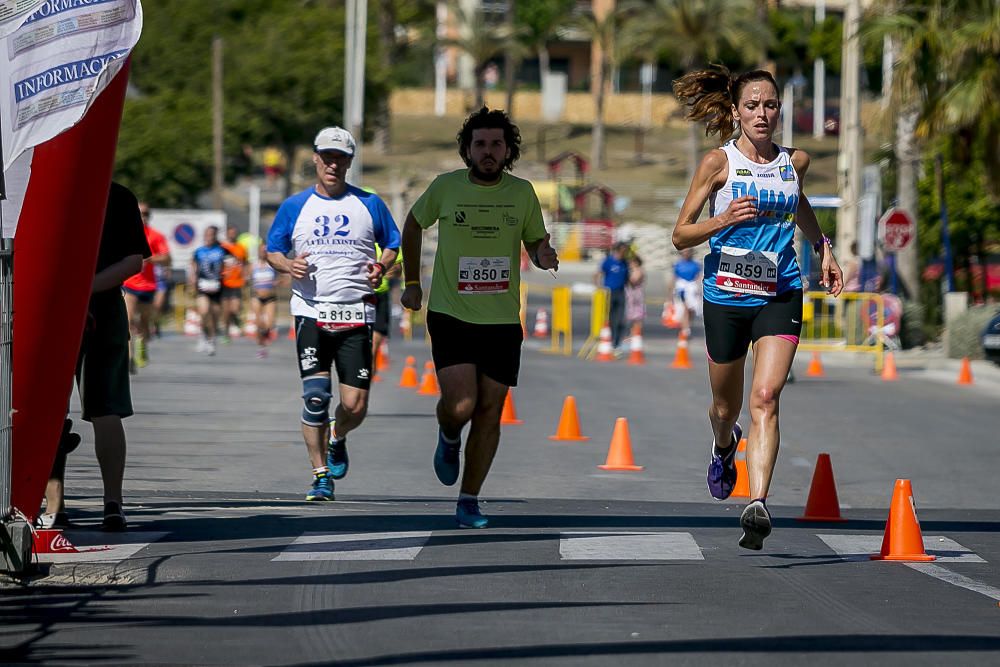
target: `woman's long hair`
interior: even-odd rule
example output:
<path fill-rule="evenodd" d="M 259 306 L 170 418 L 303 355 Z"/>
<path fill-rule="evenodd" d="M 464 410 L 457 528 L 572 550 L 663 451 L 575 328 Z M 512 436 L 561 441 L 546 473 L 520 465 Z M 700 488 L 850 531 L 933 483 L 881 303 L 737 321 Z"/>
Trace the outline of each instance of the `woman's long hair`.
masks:
<path fill-rule="evenodd" d="M 739 99 L 746 84 L 755 81 L 768 81 L 778 90 L 777 84 L 771 73 L 765 70 L 753 70 L 735 77 L 731 73 L 724 65 L 713 65 L 708 69 L 699 70 L 687 73 L 673 82 L 673 93 L 685 107 L 685 120 L 706 122 L 706 137 L 717 133 L 724 144 L 737 130 L 733 123 L 732 108 Z"/>

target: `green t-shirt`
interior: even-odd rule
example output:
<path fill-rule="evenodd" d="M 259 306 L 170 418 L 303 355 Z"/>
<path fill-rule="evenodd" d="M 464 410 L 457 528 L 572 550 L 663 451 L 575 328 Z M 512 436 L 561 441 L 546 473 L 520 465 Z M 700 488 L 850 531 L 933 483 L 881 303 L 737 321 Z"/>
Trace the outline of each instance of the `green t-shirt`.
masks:
<path fill-rule="evenodd" d="M 504 173 L 498 184 L 490 186 L 476 185 L 469 180 L 468 171 L 463 169 L 438 176 L 412 207 L 412 213 L 418 224 L 425 229 L 440 221 L 438 245 L 434 265 L 428 309 L 449 315 L 466 322 L 481 324 L 507 324 L 519 322 L 520 298 L 520 246 L 522 241 L 533 242 L 542 239 L 546 233 L 538 199 L 529 181 Z"/>

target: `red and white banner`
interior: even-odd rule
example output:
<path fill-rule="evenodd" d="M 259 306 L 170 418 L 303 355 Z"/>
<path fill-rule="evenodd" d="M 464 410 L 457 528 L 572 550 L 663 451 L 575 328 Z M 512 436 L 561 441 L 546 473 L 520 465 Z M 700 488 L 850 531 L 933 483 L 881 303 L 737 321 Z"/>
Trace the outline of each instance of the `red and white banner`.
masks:
<path fill-rule="evenodd" d="M 10 202 L 4 202 L 4 236 L 11 236 L 10 221 L 16 221 L 14 296 L 12 504 L 30 517 L 36 516 L 57 446 L 64 414 L 63 401 L 53 397 L 69 395 L 93 279 L 127 83 L 127 57 L 139 38 L 143 16 L 139 0 L 45 0 L 29 14 L 22 13 L 16 30 L 3 23 L 3 10 L 29 3 L 0 0 L 0 47 L 5 51 L 0 60 L 0 125 L 3 141 L 3 161 Z M 54 325 L 50 308 L 58 302 L 61 316 Z"/>

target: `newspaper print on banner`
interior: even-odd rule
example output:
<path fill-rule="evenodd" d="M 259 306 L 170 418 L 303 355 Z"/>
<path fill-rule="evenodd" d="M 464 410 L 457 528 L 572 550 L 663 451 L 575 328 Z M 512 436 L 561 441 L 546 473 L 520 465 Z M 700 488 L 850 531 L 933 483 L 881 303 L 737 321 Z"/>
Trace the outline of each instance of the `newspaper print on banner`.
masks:
<path fill-rule="evenodd" d="M 25 18 L 47 0 L 0 0 L 0 38 L 4 37 L 11 32 L 18 29 Z"/>
<path fill-rule="evenodd" d="M 2 44 L 6 58 L 0 58 L 0 124 L 2 128 L 5 169 L 25 150 L 50 139 L 77 123 L 96 96 L 122 67 L 124 60 L 138 41 L 142 25 L 142 9 L 139 0 L 47 0 L 25 19 L 17 30 L 7 35 Z"/>

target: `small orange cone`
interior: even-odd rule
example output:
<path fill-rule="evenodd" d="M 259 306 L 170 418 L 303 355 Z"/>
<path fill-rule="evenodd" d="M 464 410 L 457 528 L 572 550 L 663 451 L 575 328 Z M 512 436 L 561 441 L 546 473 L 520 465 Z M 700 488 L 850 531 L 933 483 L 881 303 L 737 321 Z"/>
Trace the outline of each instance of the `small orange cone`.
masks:
<path fill-rule="evenodd" d="M 821 362 L 819 352 L 814 351 L 806 372 L 806 377 L 824 377 L 825 373 Z"/>
<path fill-rule="evenodd" d="M 290 341 L 296 341 L 295 325 L 294 320 L 289 328 L 287 336 Z"/>
<path fill-rule="evenodd" d="M 559 441 L 585 441 L 591 439 L 581 434 L 579 418 L 576 404 L 576 400 L 574 396 L 570 395 L 565 398 L 556 434 L 548 437 L 550 440 Z"/>
<path fill-rule="evenodd" d="M 871 560 L 918 561 L 933 561 L 935 557 L 925 553 L 922 536 L 915 510 L 910 480 L 897 479 L 895 485 L 882 545 L 880 553 L 871 556 Z"/>
<path fill-rule="evenodd" d="M 819 453 L 804 513 L 798 520 L 803 521 L 826 522 L 842 522 L 847 520 L 841 516 L 839 502 L 829 453 Z"/>
<path fill-rule="evenodd" d="M 390 368 L 389 349 L 387 343 L 383 340 L 377 351 L 376 358 L 376 368 L 377 372 L 388 371 Z"/>
<path fill-rule="evenodd" d="M 957 381 L 957 385 L 973 385 L 973 380 L 970 361 L 968 357 L 963 357 L 960 372 Z"/>
<path fill-rule="evenodd" d="M 628 360 L 628 364 L 633 365 L 645 365 L 645 360 L 641 330 L 641 325 L 637 322 L 633 327 L 632 334 L 630 338 L 630 355 Z"/>
<path fill-rule="evenodd" d="M 376 347 L 374 358 L 372 364 L 373 369 L 371 381 L 374 382 L 380 382 L 383 380 L 379 374 L 381 362 L 381 349 Z"/>
<path fill-rule="evenodd" d="M 634 465 L 628 423 L 625 418 L 619 417 L 616 421 L 607 457 L 605 464 L 599 465 L 599 469 L 614 471 L 643 471 L 643 466 Z"/>
<path fill-rule="evenodd" d="M 693 368 L 690 359 L 688 351 L 688 340 L 679 337 L 674 359 L 670 367 L 676 369 L 689 369 Z"/>
<path fill-rule="evenodd" d="M 881 378 L 884 381 L 894 381 L 898 380 L 898 375 L 893 353 L 891 351 L 886 353 L 882 371 Z"/>
<path fill-rule="evenodd" d="M 600 362 L 609 362 L 615 360 L 612 344 L 610 325 L 605 323 L 600 332 L 597 354 L 594 360 Z"/>
<path fill-rule="evenodd" d="M 440 394 L 433 362 L 429 361 L 425 363 L 425 369 L 422 377 L 420 386 L 417 393 L 423 395 L 432 395 L 436 396 Z"/>
<path fill-rule="evenodd" d="M 747 463 L 745 458 L 745 454 L 747 446 L 747 438 L 742 438 L 739 442 L 737 448 L 737 458 L 735 462 L 737 473 L 737 479 L 732 493 L 730 497 L 737 498 L 745 498 L 749 499 L 750 495 L 749 477 Z M 740 453 L 744 453 L 744 458 L 739 458 Z"/>
<path fill-rule="evenodd" d="M 677 308 L 673 301 L 665 301 L 661 316 L 661 322 L 666 328 L 676 329 L 680 327 L 680 323 L 677 318 Z"/>
<path fill-rule="evenodd" d="M 415 367 L 415 358 L 412 356 L 408 356 L 405 361 L 405 366 L 402 372 L 399 384 L 398 386 L 405 388 L 415 388 L 419 386 L 418 376 Z"/>
<path fill-rule="evenodd" d="M 545 308 L 539 308 L 537 312 L 532 335 L 536 338 L 545 338 L 549 336 L 548 314 Z"/>
<path fill-rule="evenodd" d="M 504 403 L 500 421 L 501 425 L 515 425 L 524 424 L 523 420 L 518 419 L 513 399 L 512 390 L 509 389 L 506 396 Z"/>

